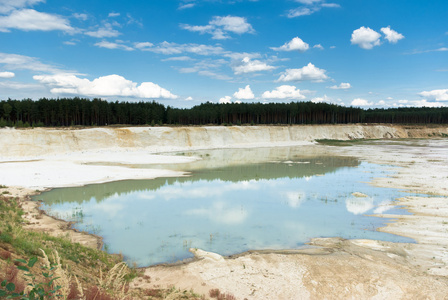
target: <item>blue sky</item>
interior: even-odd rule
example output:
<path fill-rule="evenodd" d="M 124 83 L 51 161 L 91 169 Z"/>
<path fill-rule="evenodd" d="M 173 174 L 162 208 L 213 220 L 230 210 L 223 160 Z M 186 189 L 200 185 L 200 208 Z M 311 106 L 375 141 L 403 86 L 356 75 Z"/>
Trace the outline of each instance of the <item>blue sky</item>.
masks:
<path fill-rule="evenodd" d="M 109 100 L 144 101 L 155 101 L 175 107 L 189 107 L 205 102 L 278 102 L 307 101 L 335 103 L 348 106 L 373 107 L 424 106 L 448 106 L 448 1 L 396 0 L 152 0 L 107 1 L 5 0 L 0 0 L 0 99 L 15 99 L 49 97 L 98 97 Z"/>

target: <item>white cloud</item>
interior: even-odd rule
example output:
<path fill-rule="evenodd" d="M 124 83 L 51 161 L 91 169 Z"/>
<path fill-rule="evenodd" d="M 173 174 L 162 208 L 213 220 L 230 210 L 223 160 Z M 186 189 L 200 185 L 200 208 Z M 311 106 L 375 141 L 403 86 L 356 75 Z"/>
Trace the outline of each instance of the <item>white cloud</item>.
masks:
<path fill-rule="evenodd" d="M 133 48 L 125 45 L 124 44 L 111 42 L 106 41 L 103 41 L 99 42 L 94 44 L 94 45 L 101 48 L 114 49 L 120 49 L 128 51 L 132 51 L 136 49 Z"/>
<path fill-rule="evenodd" d="M 139 43 L 135 43 L 134 45 L 137 49 L 141 49 L 139 50 L 145 51 L 154 46 L 154 44 L 149 42 L 137 42 Z"/>
<path fill-rule="evenodd" d="M 147 42 L 139 43 L 135 44 L 135 47 L 143 51 L 148 51 L 168 55 L 186 53 L 192 53 L 198 55 L 202 55 L 206 56 L 211 55 L 221 55 L 225 53 L 225 51 L 222 47 L 218 46 L 205 45 L 201 44 L 192 44 L 194 43 L 186 44 L 180 44 L 165 41 L 155 46 L 154 44 Z"/>
<path fill-rule="evenodd" d="M 336 8 L 340 7 L 340 5 L 335 3 L 326 3 L 321 0 L 297 0 L 295 1 L 304 5 L 302 6 L 294 9 L 290 9 L 287 14 L 288 19 L 289 18 L 293 18 L 303 16 L 310 15 L 321 10 L 323 8 Z"/>
<path fill-rule="evenodd" d="M 15 73 L 11 72 L 0 72 L 0 78 L 11 78 L 15 77 Z"/>
<path fill-rule="evenodd" d="M 430 102 L 425 99 L 421 99 L 423 100 L 399 100 L 399 101 L 392 104 L 393 107 L 448 107 L 448 104 L 446 104 L 442 102 Z"/>
<path fill-rule="evenodd" d="M 353 106 L 358 106 L 356 107 L 364 106 L 368 106 L 373 105 L 373 102 L 368 102 L 367 100 L 359 98 L 357 98 L 355 99 L 351 102 L 352 107 Z"/>
<path fill-rule="evenodd" d="M 19 9 L 37 4 L 41 2 L 45 2 L 45 0 L 1 0 L 0 3 L 0 13 L 8 13 L 13 10 L 18 9 Z"/>
<path fill-rule="evenodd" d="M 302 93 L 300 89 L 298 89 L 294 86 L 288 85 L 282 85 L 271 91 L 266 91 L 262 94 L 262 98 L 267 99 L 290 99 L 301 100 L 306 98 Z"/>
<path fill-rule="evenodd" d="M 337 8 L 342 7 L 339 4 L 335 3 L 323 3 L 322 2 L 321 7 L 330 8 Z"/>
<path fill-rule="evenodd" d="M 367 27 L 367 28 L 363 26 L 358 29 L 354 30 L 352 34 L 351 41 L 352 44 L 355 44 L 362 48 L 367 50 L 371 49 L 375 46 L 379 46 L 380 44 L 380 39 L 381 35 L 377 32 Z"/>
<path fill-rule="evenodd" d="M 51 93 L 56 94 L 68 94 L 86 96 L 101 96 L 105 97 L 110 96 L 128 97 L 149 98 L 161 98 L 174 99 L 178 97 L 155 83 L 149 82 L 144 82 L 139 85 L 118 75 L 110 75 L 97 78 L 92 81 L 85 78 L 80 78 L 71 74 L 58 74 L 56 75 L 37 75 L 33 76 L 33 79 L 47 86 L 51 87 Z"/>
<path fill-rule="evenodd" d="M 418 94 L 421 96 L 429 100 L 442 101 L 448 101 L 448 89 L 439 89 L 435 90 L 429 91 L 424 91 Z"/>
<path fill-rule="evenodd" d="M 325 48 L 320 44 L 317 44 L 312 47 L 314 48 L 322 50 Z"/>
<path fill-rule="evenodd" d="M 303 16 L 310 15 L 317 11 L 319 9 L 305 7 L 302 7 L 298 8 L 289 10 L 288 14 L 287 15 L 288 18 L 293 18 Z"/>
<path fill-rule="evenodd" d="M 404 35 L 401 34 L 391 29 L 389 25 L 388 27 L 380 28 L 384 35 L 385 33 L 385 37 L 389 42 L 390 43 L 397 43 L 399 40 L 404 39 Z"/>
<path fill-rule="evenodd" d="M 219 101 L 220 104 L 227 104 L 232 103 L 231 98 L 230 96 L 227 96 L 220 98 Z"/>
<path fill-rule="evenodd" d="M 74 33 L 75 29 L 71 27 L 69 21 L 59 16 L 40 12 L 31 9 L 14 10 L 10 15 L 6 16 L 0 16 L 0 32 L 8 32 L 12 29 L 16 29 L 26 31 L 45 31 L 60 30 L 69 33 Z"/>
<path fill-rule="evenodd" d="M 120 13 L 112 12 L 108 14 L 108 17 L 116 17 L 120 16 Z"/>
<path fill-rule="evenodd" d="M 331 98 L 326 95 L 322 96 L 324 97 L 316 97 L 312 99 L 311 98 L 311 102 L 316 103 L 329 103 L 333 102 Z"/>
<path fill-rule="evenodd" d="M 244 57 L 240 62 L 233 65 L 232 68 L 234 72 L 236 75 L 255 72 L 272 70 L 276 68 L 258 60 L 250 60 L 252 59 L 248 57 Z"/>
<path fill-rule="evenodd" d="M 194 99 L 190 96 L 186 98 L 185 97 L 185 101 L 191 101 Z"/>
<path fill-rule="evenodd" d="M 105 23 L 103 26 L 94 31 L 89 31 L 85 32 L 86 35 L 97 38 L 114 37 L 121 35 L 121 33 L 113 28 L 112 24 L 108 23 Z"/>
<path fill-rule="evenodd" d="M 250 99 L 254 99 L 255 97 L 249 85 L 248 85 L 243 89 L 244 88 L 239 88 L 239 90 L 233 94 L 233 98 L 234 97 L 237 99 L 244 99 L 248 100 Z"/>
<path fill-rule="evenodd" d="M 383 100 L 381 100 L 376 104 L 379 105 L 384 105 L 387 103 Z"/>
<path fill-rule="evenodd" d="M 190 57 L 186 56 L 180 56 L 178 57 L 171 57 L 166 59 L 162 59 L 162 61 L 189 61 L 194 60 Z"/>
<path fill-rule="evenodd" d="M 185 24 L 181 24 L 180 27 L 183 29 L 194 32 L 198 32 L 202 34 L 206 33 L 211 34 L 213 39 L 226 39 L 230 38 L 228 34 L 229 32 L 238 34 L 251 33 L 255 32 L 251 24 L 247 22 L 246 18 L 233 16 L 227 16 L 221 17 L 216 15 L 207 25 L 199 26 Z"/>
<path fill-rule="evenodd" d="M 53 66 L 46 64 L 41 63 L 38 59 L 32 57 L 21 55 L 16 54 L 0 53 L 0 64 L 4 64 L 8 69 L 19 70 L 29 70 L 43 72 L 59 73 L 61 70 Z"/>
<path fill-rule="evenodd" d="M 322 2 L 322 0 L 295 0 L 295 2 L 299 2 L 298 3 L 310 5 L 311 4 Z"/>
<path fill-rule="evenodd" d="M 254 32 L 254 30 L 251 25 L 247 23 L 246 18 L 240 17 L 230 16 L 227 16 L 223 17 L 214 17 L 210 24 L 218 27 L 222 27 L 224 31 L 229 31 L 237 34 L 250 33 Z"/>
<path fill-rule="evenodd" d="M 86 21 L 88 19 L 88 15 L 87 14 L 83 14 L 75 13 L 72 15 L 77 19 L 84 21 Z"/>
<path fill-rule="evenodd" d="M 186 4 L 180 4 L 178 8 L 180 10 L 191 8 L 192 8 L 197 4 L 193 3 L 190 3 Z"/>
<path fill-rule="evenodd" d="M 341 83 L 338 87 L 338 85 L 331 86 L 330 89 L 350 89 L 351 87 L 350 83 Z"/>
<path fill-rule="evenodd" d="M 317 82 L 321 82 L 327 79 L 326 70 L 317 68 L 311 63 L 310 63 L 302 68 L 298 69 L 287 69 L 280 77 L 277 81 L 287 82 L 290 81 L 308 81 L 306 80 Z"/>
<path fill-rule="evenodd" d="M 290 41 L 286 43 L 280 47 L 271 47 L 272 50 L 279 51 L 297 51 L 304 52 L 309 49 L 309 44 L 305 43 L 303 40 L 298 37 L 295 37 Z"/>

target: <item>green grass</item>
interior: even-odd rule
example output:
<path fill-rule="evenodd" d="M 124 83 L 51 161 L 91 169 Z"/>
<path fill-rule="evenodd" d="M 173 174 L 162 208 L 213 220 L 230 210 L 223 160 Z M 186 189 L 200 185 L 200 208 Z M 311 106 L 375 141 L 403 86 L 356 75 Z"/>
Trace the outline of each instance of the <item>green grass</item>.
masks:
<path fill-rule="evenodd" d="M 57 250 L 62 260 L 76 262 L 88 267 L 96 268 L 102 265 L 110 268 L 116 264 L 119 259 L 100 250 L 90 248 L 77 243 L 73 243 L 65 236 L 57 237 L 51 236 L 43 232 L 27 230 L 23 228 L 25 221 L 22 217 L 24 213 L 20 207 L 16 199 L 2 197 L 0 200 L 0 242 L 10 244 L 18 254 L 26 257 L 37 256 L 41 256 L 40 248 L 51 254 L 53 250 Z"/>
<path fill-rule="evenodd" d="M 319 139 L 315 141 L 319 143 L 320 144 L 330 146 L 352 146 L 357 143 L 367 141 L 364 139 L 346 140 L 345 140 L 325 139 Z"/>

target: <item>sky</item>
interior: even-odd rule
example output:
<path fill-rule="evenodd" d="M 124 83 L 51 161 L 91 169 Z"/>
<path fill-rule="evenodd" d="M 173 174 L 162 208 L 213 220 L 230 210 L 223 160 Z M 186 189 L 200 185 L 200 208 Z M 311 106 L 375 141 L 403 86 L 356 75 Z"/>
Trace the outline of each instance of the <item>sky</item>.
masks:
<path fill-rule="evenodd" d="M 158 0 L 97 0 L 93 1 L 77 0 L 64 1 L 50 0 L 0 0 L 0 99 L 77 97 L 100 98 L 110 101 L 154 101 L 174 107 L 191 107 L 208 101 L 216 103 L 313 101 L 368 108 L 423 106 L 433 107 L 448 106 L 448 0 Z"/>

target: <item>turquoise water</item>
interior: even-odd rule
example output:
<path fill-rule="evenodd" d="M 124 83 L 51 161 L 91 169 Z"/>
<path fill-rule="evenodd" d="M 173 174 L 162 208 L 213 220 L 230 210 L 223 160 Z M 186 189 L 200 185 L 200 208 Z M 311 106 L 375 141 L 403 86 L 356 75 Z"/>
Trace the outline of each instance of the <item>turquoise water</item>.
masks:
<path fill-rule="evenodd" d="M 375 231 L 390 220 L 365 216 L 369 214 L 386 212 L 396 214 L 407 213 L 402 209 L 394 206 L 394 199 L 401 197 L 405 194 L 399 190 L 373 187 L 367 183 L 374 177 L 383 177 L 388 175 L 386 167 L 358 161 L 352 158 L 328 157 L 323 156 L 303 157 L 296 154 L 276 160 L 266 156 L 266 162 L 251 163 L 249 158 L 244 163 L 211 168 L 194 168 L 192 175 L 188 177 L 132 181 L 123 181 L 76 188 L 56 189 L 35 197 L 45 203 L 43 208 L 52 215 L 71 221 L 76 221 L 75 228 L 101 235 L 104 239 L 106 251 L 113 253 L 122 253 L 127 261 L 143 266 L 167 262 L 174 262 L 192 257 L 187 250 L 191 247 L 228 255 L 259 249 L 292 249 L 302 246 L 313 237 L 333 237 L 377 239 L 398 242 L 413 242 L 409 239 Z M 213 165 L 214 153 L 209 151 L 199 166 Z M 369 196 L 362 198 L 351 196 L 355 191 Z"/>

